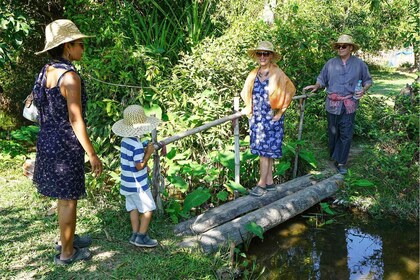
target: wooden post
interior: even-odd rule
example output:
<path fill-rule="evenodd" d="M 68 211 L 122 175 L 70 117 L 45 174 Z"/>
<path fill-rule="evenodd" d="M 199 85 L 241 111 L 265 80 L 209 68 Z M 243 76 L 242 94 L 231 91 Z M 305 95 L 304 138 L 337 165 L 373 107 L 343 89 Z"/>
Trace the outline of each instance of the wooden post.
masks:
<path fill-rule="evenodd" d="M 158 150 L 155 150 L 153 157 L 153 182 L 152 180 L 153 187 L 152 191 L 153 197 L 155 201 L 157 209 L 157 214 L 160 215 L 164 213 L 163 210 L 163 206 L 160 194 L 163 190 L 161 189 L 160 178 L 160 158 Z M 152 132 L 152 141 L 153 143 L 157 143 L 157 131 L 155 128 Z"/>
<path fill-rule="evenodd" d="M 234 126 L 234 139 L 235 159 L 235 183 L 240 183 L 240 157 L 239 130 L 239 120 L 238 118 L 233 120 Z M 239 110 L 239 97 L 234 97 L 234 110 L 236 114 Z"/>
<path fill-rule="evenodd" d="M 303 124 L 304 116 L 304 109 L 306 98 L 304 98 L 299 100 L 300 113 L 300 117 L 298 133 L 298 141 L 300 141 L 302 137 Z M 293 174 L 293 178 L 296 178 L 298 165 L 299 152 L 300 148 L 300 144 L 298 143 L 296 147 L 296 151 L 294 165 Z"/>

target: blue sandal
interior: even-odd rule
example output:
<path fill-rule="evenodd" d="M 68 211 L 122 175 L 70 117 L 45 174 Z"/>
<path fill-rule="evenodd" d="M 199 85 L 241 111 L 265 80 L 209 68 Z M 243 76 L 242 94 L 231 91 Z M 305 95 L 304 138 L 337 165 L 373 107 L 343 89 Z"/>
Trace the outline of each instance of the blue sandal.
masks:
<path fill-rule="evenodd" d="M 261 187 L 257 185 L 256 187 L 252 188 L 250 192 L 248 193 L 252 196 L 260 197 L 266 194 L 267 190 L 266 189 Z"/>
<path fill-rule="evenodd" d="M 266 185 L 266 188 L 264 188 L 268 191 L 275 191 L 277 188 L 276 184 L 272 183 L 274 184 L 270 184 Z"/>

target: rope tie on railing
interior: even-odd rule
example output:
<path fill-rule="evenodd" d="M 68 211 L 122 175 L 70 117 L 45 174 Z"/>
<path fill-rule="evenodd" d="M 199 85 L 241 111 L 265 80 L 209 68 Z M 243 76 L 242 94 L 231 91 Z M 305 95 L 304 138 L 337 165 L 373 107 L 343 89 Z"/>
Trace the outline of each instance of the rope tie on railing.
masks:
<path fill-rule="evenodd" d="M 156 143 L 161 151 L 160 150 L 161 156 L 166 156 L 167 152 L 166 148 L 166 144 L 164 142 L 160 141 Z"/>

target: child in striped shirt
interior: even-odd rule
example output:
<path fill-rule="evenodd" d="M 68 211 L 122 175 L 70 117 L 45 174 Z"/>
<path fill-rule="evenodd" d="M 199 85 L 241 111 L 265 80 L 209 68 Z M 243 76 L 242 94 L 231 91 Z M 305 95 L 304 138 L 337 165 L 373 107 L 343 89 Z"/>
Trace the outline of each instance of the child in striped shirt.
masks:
<path fill-rule="evenodd" d="M 139 247 L 154 247 L 158 244 L 157 240 L 150 238 L 147 233 L 152 216 L 152 211 L 157 209 L 149 187 L 147 167 L 147 163 L 155 149 L 152 143 L 144 144 L 140 141 L 140 137 L 156 128 L 160 120 L 154 117 L 147 117 L 142 107 L 138 105 L 130 105 L 124 111 L 124 119 L 116 122 L 112 127 L 112 131 L 116 134 L 123 137 L 121 144 L 121 180 L 120 193 L 126 197 L 126 209 L 130 214 L 130 219 L 132 227 L 132 234 L 129 240 L 130 243 Z"/>

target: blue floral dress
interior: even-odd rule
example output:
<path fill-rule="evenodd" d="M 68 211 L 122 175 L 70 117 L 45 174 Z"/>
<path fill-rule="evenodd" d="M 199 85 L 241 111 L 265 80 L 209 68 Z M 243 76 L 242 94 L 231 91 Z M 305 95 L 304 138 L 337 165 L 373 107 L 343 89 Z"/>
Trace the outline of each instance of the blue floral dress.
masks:
<path fill-rule="evenodd" d="M 277 121 L 273 121 L 273 112 L 271 109 L 269 101 L 268 90 L 267 90 L 269 81 L 268 79 L 261 83 L 257 76 L 254 82 L 252 97 L 253 113 L 249 121 L 250 131 L 250 147 L 251 153 L 260 156 L 271 158 L 280 158 L 282 155 L 282 143 L 284 132 L 284 115 Z"/>
<path fill-rule="evenodd" d="M 59 85 L 64 74 L 60 77 L 55 87 L 50 88 L 46 88 L 46 79 L 45 70 L 51 65 L 56 68 L 65 69 L 65 73 L 71 71 L 77 72 L 71 62 L 64 60 L 60 60 L 51 62 L 44 67 L 37 78 L 33 91 L 34 95 L 34 101 L 39 110 L 40 116 L 40 131 L 38 135 L 35 167 L 34 174 L 34 182 L 40 194 L 50 197 L 60 199 L 78 199 L 86 196 L 85 188 L 84 161 L 84 150 L 77 138 L 69 121 L 69 117 L 66 100 L 62 95 Z M 83 117 L 85 112 L 87 98 L 82 80 L 82 87 L 81 96 Z"/>

